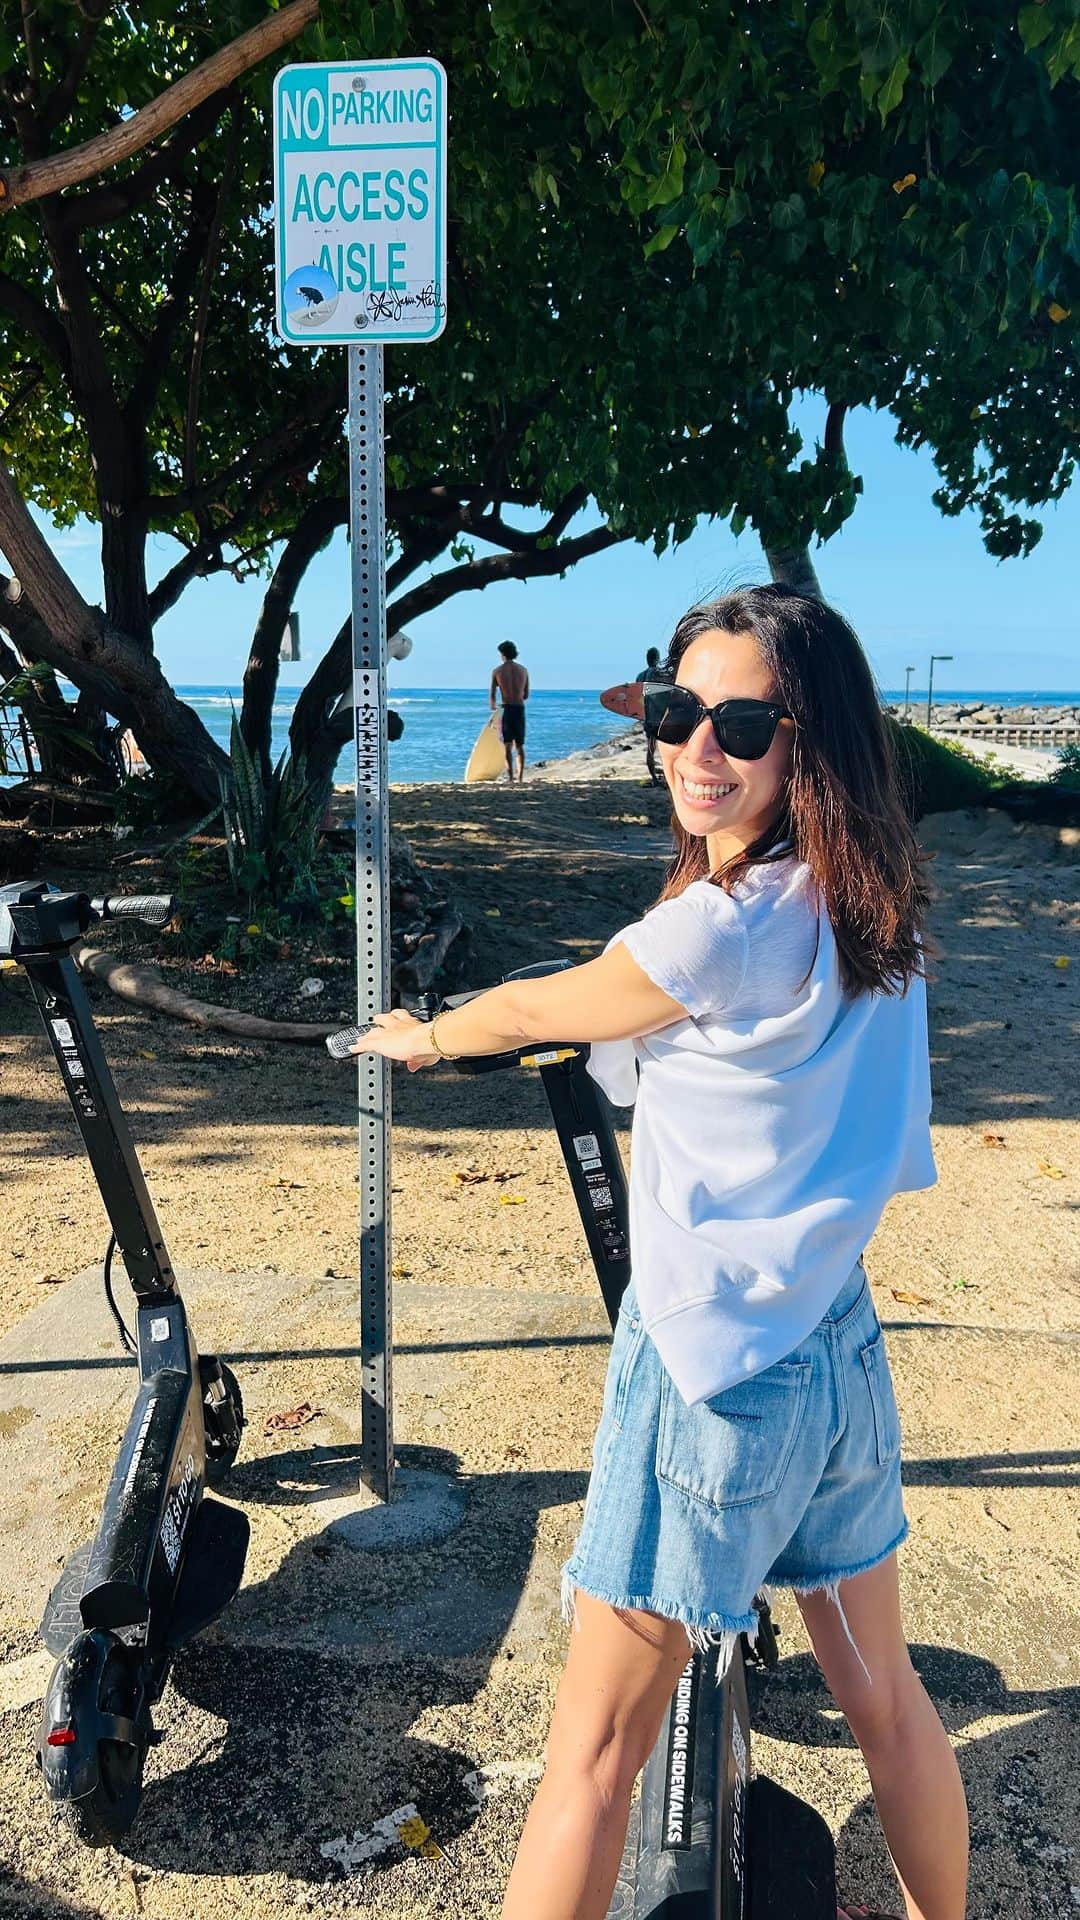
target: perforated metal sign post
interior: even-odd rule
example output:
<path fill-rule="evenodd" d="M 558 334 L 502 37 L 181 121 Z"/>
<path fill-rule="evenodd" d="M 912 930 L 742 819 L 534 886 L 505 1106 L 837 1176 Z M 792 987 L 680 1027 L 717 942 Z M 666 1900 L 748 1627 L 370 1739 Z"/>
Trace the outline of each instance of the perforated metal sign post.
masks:
<path fill-rule="evenodd" d="M 446 75 L 437 61 L 417 58 L 397 61 L 292 65 L 277 73 L 274 92 L 276 330 L 292 346 L 348 345 L 353 684 L 356 761 L 356 885 L 358 1026 L 389 1006 L 389 832 L 387 802 L 386 555 L 383 419 L 383 343 L 412 344 L 436 339 L 445 325 L 446 239 Z M 394 1475 L 389 1150 L 391 1112 L 389 1067 L 374 1055 L 359 1057 L 360 1316 L 362 1393 L 361 1477 L 374 1492 L 389 1500 Z"/>
<path fill-rule="evenodd" d="M 385 623 L 385 496 L 383 446 L 383 348 L 365 345 L 349 347 L 350 534 L 351 538 L 353 689 L 356 760 L 356 884 L 358 1024 L 363 1025 L 389 1006 L 389 843 L 387 793 L 387 713 Z M 360 1298 L 362 1402 L 361 1471 L 365 1484 L 388 1501 L 393 1482 L 392 1306 L 389 1138 L 391 1119 L 390 1067 L 380 1056 L 361 1055 L 359 1069 Z"/>

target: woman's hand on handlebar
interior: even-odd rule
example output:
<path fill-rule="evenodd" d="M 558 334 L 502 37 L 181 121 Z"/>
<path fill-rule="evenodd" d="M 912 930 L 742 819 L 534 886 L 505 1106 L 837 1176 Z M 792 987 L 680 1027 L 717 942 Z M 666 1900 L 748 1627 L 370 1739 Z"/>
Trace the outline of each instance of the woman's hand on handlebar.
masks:
<path fill-rule="evenodd" d="M 391 1061 L 404 1062 L 411 1073 L 432 1065 L 439 1058 L 431 1044 L 430 1023 L 418 1020 L 403 1008 L 375 1015 L 371 1029 L 352 1050 L 353 1054 L 376 1053 Z"/>

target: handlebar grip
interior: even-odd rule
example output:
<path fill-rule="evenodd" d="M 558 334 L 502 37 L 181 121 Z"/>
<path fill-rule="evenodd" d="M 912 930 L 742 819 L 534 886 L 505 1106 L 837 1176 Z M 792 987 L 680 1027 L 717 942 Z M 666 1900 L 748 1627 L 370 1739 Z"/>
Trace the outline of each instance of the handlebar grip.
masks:
<path fill-rule="evenodd" d="M 165 927 L 176 911 L 176 902 L 172 895 L 152 896 L 107 896 L 92 903 L 95 911 L 102 919 L 111 920 L 129 919 L 139 921 L 146 925 L 157 928 Z"/>
<path fill-rule="evenodd" d="M 365 1034 L 371 1031 L 371 1025 L 352 1026 L 334 1033 L 327 1037 L 325 1043 L 328 1053 L 335 1059 L 343 1059 L 350 1056 L 355 1045 Z"/>

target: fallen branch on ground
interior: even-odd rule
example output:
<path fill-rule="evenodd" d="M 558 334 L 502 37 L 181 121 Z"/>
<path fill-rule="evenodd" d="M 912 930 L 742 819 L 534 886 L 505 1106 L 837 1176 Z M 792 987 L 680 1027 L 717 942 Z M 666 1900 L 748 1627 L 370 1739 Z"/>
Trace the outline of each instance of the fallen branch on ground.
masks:
<path fill-rule="evenodd" d="M 80 941 L 71 951 L 81 973 L 103 981 L 120 998 L 200 1027 L 218 1029 L 247 1039 L 285 1041 L 312 1044 L 321 1043 L 341 1023 L 323 1024 L 273 1021 L 199 1000 L 166 985 L 154 965 L 127 963 L 115 954 L 93 948 Z"/>

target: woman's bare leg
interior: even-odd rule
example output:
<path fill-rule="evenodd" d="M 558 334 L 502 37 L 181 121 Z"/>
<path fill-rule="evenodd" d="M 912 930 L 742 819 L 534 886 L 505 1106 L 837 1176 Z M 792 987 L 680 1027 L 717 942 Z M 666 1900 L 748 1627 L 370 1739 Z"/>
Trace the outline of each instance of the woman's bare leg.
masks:
<path fill-rule="evenodd" d="M 840 1585 L 839 1594 L 850 1631 L 871 1677 L 872 1685 L 846 1635 L 837 1607 L 824 1592 L 797 1596 L 818 1662 L 862 1752 L 869 1772 L 876 1806 L 904 1896 L 908 1920 L 964 1920 L 968 1853 L 967 1809 L 958 1767 L 945 1730 L 911 1663 L 901 1621 L 896 1559 L 894 1554 L 876 1568 Z"/>
<path fill-rule="evenodd" d="M 578 1625 L 571 1633 L 567 1663 L 557 1695 L 548 1744 L 546 1769 L 529 1813 L 505 1897 L 501 1920 L 604 1920 L 615 1883 L 626 1834 L 633 1784 L 657 1737 L 669 1699 L 689 1654 L 685 1631 L 679 1624 L 646 1613 L 616 1610 L 580 1591 L 577 1597 Z"/>

